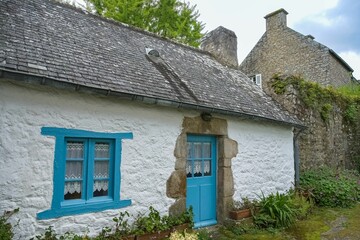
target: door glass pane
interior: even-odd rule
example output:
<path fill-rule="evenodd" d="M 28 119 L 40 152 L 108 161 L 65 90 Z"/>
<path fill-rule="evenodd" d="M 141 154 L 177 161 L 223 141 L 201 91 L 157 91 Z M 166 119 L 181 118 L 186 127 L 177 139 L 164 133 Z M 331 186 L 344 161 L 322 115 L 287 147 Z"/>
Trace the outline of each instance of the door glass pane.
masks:
<path fill-rule="evenodd" d="M 109 158 L 110 156 L 110 147 L 109 143 L 96 143 L 95 146 L 95 158 Z"/>
<path fill-rule="evenodd" d="M 186 164 L 186 171 L 187 177 L 192 177 L 192 161 L 187 161 Z"/>
<path fill-rule="evenodd" d="M 211 160 L 204 160 L 204 176 L 210 176 L 211 174 Z"/>
<path fill-rule="evenodd" d="M 198 142 L 193 143 L 194 145 L 194 156 L 195 158 L 199 158 L 203 157 L 200 155 L 202 154 L 201 151 L 202 144 Z"/>
<path fill-rule="evenodd" d="M 193 157 L 191 149 L 192 144 L 188 142 L 187 143 L 187 155 L 188 159 L 190 158 L 194 158 Z"/>
<path fill-rule="evenodd" d="M 108 178 L 109 176 L 109 161 L 95 161 L 94 168 L 94 178 Z"/>
<path fill-rule="evenodd" d="M 206 158 L 211 158 L 211 143 L 203 143 L 203 157 Z"/>
<path fill-rule="evenodd" d="M 201 160 L 197 160 L 195 161 L 194 162 L 194 167 L 193 169 L 194 177 L 198 177 L 202 176 L 202 170 L 201 165 L 202 161 Z"/>
<path fill-rule="evenodd" d="M 81 181 L 73 181 L 69 182 L 65 182 L 64 193 L 64 199 L 66 200 L 77 199 L 81 199 L 81 195 L 82 183 Z"/>
<path fill-rule="evenodd" d="M 108 180 L 96 180 L 94 181 L 93 190 L 93 197 L 103 196 L 107 196 L 108 194 Z"/>
<path fill-rule="evenodd" d="M 82 159 L 83 158 L 84 150 L 84 143 L 82 142 L 76 142 L 68 141 L 67 144 L 67 154 L 66 152 L 67 159 L 80 158 Z"/>

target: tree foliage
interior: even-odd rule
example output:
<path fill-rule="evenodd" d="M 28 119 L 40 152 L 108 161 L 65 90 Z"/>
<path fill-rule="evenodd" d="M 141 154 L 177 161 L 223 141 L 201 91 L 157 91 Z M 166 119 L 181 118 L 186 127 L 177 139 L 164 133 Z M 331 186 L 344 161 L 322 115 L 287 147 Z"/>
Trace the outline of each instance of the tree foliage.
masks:
<path fill-rule="evenodd" d="M 110 18 L 127 24 L 141 28 L 167 38 L 174 39 L 180 42 L 196 47 L 200 45 L 200 40 L 203 35 L 201 32 L 204 28 L 204 24 L 198 20 L 199 14 L 198 10 L 196 10 L 196 5 L 192 6 L 188 3 L 177 0 L 86 0 L 91 3 L 96 13 L 104 17 Z"/>

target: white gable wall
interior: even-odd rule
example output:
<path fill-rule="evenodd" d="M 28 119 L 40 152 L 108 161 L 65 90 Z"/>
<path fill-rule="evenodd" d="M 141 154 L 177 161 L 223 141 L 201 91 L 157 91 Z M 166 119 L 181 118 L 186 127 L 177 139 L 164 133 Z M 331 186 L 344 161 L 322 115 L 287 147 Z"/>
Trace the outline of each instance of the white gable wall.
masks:
<path fill-rule="evenodd" d="M 144 211 L 151 205 L 165 214 L 174 201 L 166 196 L 166 182 L 175 166 L 174 148 L 176 140 L 181 131 L 181 126 L 184 116 L 197 116 L 199 113 L 152 106 L 117 100 L 113 98 L 54 89 L 42 86 L 23 85 L 11 82 L 0 81 L 0 188 L 0 211 L 9 210 L 19 207 L 21 211 L 11 218 L 14 223 L 21 218 L 19 226 L 15 227 L 16 237 L 27 238 L 44 231 L 50 225 L 59 233 L 70 232 L 94 234 L 100 232 L 102 227 L 113 225 L 112 219 L 120 210 L 126 210 L 133 214 Z M 36 213 L 49 209 L 51 205 L 53 185 L 54 137 L 40 135 L 43 126 L 80 129 L 102 132 L 133 132 L 134 139 L 123 140 L 122 151 L 122 166 L 121 199 L 132 199 L 132 205 L 126 208 L 95 213 L 70 216 L 47 220 L 36 220 Z M 229 137 L 238 142 L 239 154 L 232 160 L 235 186 L 235 200 L 245 196 L 252 196 L 262 190 L 266 193 L 277 191 L 284 191 L 290 188 L 293 181 L 292 128 L 234 119 L 229 117 L 228 122 Z"/>

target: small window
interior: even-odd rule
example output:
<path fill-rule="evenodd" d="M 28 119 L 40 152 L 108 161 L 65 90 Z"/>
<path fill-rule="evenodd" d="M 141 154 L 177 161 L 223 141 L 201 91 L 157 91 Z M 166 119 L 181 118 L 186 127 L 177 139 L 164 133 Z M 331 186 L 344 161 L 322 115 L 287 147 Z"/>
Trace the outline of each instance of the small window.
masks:
<path fill-rule="evenodd" d="M 261 87 L 262 87 L 262 78 L 261 74 L 255 74 L 257 75 L 253 75 L 249 77 L 252 81 L 253 83 Z"/>
<path fill-rule="evenodd" d="M 43 127 L 42 130 L 42 135 L 50 135 L 56 137 L 55 149 L 54 172 L 54 191 L 51 209 L 41 212 L 37 214 L 38 219 L 45 219 L 67 215 L 70 215 L 124 207 L 131 205 L 131 200 L 120 200 L 120 181 L 121 143 L 122 139 L 128 139 L 132 138 L 132 133 L 100 133 L 81 130 Z"/>

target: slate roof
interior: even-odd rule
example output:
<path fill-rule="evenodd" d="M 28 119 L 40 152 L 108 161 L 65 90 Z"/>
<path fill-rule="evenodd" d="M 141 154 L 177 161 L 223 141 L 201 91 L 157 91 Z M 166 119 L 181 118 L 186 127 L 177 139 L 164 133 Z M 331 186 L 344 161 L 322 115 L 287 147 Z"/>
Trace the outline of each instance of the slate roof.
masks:
<path fill-rule="evenodd" d="M 302 126 L 301 122 L 284 110 L 258 87 L 251 82 L 243 73 L 238 70 L 226 67 L 217 62 L 209 53 L 162 38 L 150 33 L 87 13 L 69 6 L 46 0 L 0 0 L 0 79 L 15 74 L 28 77 L 24 80 L 40 77 L 42 85 L 52 82 L 74 84 L 77 89 L 85 87 L 95 90 L 103 90 L 109 93 L 129 95 L 135 98 L 144 98 L 173 103 L 178 107 L 184 107 L 189 106 L 208 111 L 273 121 L 296 126 Z M 155 49 L 160 53 L 161 59 L 157 62 L 146 56 L 145 47 Z"/>

